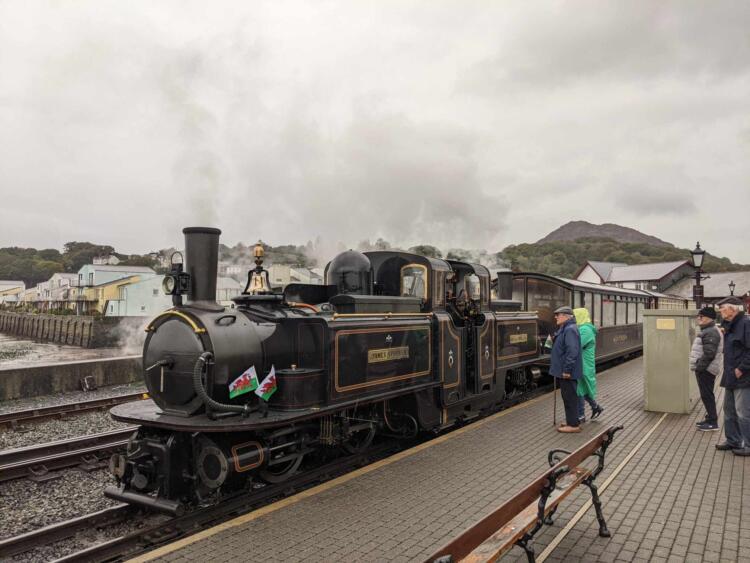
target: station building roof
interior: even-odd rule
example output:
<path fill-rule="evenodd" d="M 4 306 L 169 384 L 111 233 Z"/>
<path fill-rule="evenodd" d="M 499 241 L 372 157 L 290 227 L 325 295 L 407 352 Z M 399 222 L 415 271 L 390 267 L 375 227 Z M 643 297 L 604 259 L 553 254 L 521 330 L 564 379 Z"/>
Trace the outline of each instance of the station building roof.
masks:
<path fill-rule="evenodd" d="M 703 287 L 704 297 L 711 299 L 726 297 L 730 295 L 729 283 L 733 281 L 736 286 L 734 292 L 734 296 L 742 296 L 747 295 L 750 291 L 750 271 L 736 271 L 732 272 L 709 273 L 707 278 L 702 279 L 701 284 Z M 694 277 L 684 278 L 668 288 L 668 291 L 673 294 L 688 298 L 692 298 L 693 293 Z"/>
<path fill-rule="evenodd" d="M 616 266 L 612 268 L 606 281 L 609 283 L 633 281 L 653 281 L 660 280 L 685 265 L 690 263 L 686 260 L 680 261 L 647 264 Z"/>

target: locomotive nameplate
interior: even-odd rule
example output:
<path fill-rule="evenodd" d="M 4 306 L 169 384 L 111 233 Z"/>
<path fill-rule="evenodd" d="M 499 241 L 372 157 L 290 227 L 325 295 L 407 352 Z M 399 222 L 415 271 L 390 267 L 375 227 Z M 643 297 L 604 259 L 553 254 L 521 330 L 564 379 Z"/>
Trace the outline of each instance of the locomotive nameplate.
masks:
<path fill-rule="evenodd" d="M 509 337 L 509 343 L 512 344 L 517 344 L 524 343 L 528 342 L 528 334 L 524 333 L 522 334 L 510 334 Z"/>
<path fill-rule="evenodd" d="M 431 372 L 432 349 L 431 328 L 428 324 L 418 326 L 393 326 L 378 328 L 345 329 L 336 331 L 334 343 L 334 384 L 335 392 L 342 393 L 376 387 L 387 388 L 400 385 L 400 382 L 429 376 Z"/>
<path fill-rule="evenodd" d="M 510 320 L 496 323 L 497 361 L 502 365 L 506 365 L 521 361 L 522 358 L 533 356 L 538 354 L 537 345 L 537 322 L 534 320 Z"/>
<path fill-rule="evenodd" d="M 368 352 L 368 363 L 374 363 L 405 359 L 409 358 L 409 346 L 402 346 L 404 347 L 389 348 L 385 348 L 370 350 Z"/>

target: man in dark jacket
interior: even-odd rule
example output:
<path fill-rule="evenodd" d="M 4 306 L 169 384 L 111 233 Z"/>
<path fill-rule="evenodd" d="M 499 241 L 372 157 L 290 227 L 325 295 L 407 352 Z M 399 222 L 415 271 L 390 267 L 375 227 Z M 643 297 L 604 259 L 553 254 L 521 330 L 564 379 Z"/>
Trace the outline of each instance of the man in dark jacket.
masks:
<path fill-rule="evenodd" d="M 713 306 L 705 306 L 698 312 L 697 319 L 700 329 L 692 346 L 690 358 L 691 367 L 695 373 L 699 388 L 701 399 L 706 410 L 705 420 L 696 424 L 698 430 L 705 431 L 715 431 L 719 429 L 714 392 L 715 378 L 722 373 L 723 365 L 723 353 L 720 349 L 722 336 L 715 324 L 716 312 Z"/>
<path fill-rule="evenodd" d="M 724 320 L 724 369 L 720 386 L 725 387 L 724 404 L 724 427 L 727 442 L 715 446 L 719 450 L 732 450 L 735 455 L 750 456 L 750 319 L 744 313 L 741 300 L 735 297 L 729 297 L 719 302 L 721 314 Z"/>
<path fill-rule="evenodd" d="M 558 328 L 553 338 L 553 344 L 551 355 L 550 374 L 558 379 L 565 410 L 566 423 L 557 428 L 558 432 L 572 433 L 581 431 L 578 418 L 577 380 L 581 378 L 583 373 L 580 337 L 572 309 L 568 307 L 561 307 L 554 311 L 555 320 Z"/>

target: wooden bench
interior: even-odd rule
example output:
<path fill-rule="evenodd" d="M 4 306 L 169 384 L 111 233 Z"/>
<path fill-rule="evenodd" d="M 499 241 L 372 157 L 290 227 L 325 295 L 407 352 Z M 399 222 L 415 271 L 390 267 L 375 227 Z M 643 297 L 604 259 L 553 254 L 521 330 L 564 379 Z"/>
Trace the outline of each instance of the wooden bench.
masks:
<path fill-rule="evenodd" d="M 590 490 L 599 526 L 599 536 L 610 537 L 602 511 L 597 489 L 594 481 L 604 468 L 606 450 L 611 443 L 615 434 L 623 426 L 616 426 L 607 429 L 573 452 L 557 449 L 549 452 L 548 461 L 550 468 L 515 495 L 487 516 L 466 530 L 430 557 L 428 563 L 456 563 L 460 561 L 474 563 L 495 561 L 516 545 L 524 549 L 530 562 L 535 561 L 535 554 L 530 542 L 544 524 L 552 525 L 552 517 L 560 504 L 580 484 L 586 485 Z M 581 464 L 591 457 L 597 457 L 597 464 L 592 468 L 585 468 Z"/>

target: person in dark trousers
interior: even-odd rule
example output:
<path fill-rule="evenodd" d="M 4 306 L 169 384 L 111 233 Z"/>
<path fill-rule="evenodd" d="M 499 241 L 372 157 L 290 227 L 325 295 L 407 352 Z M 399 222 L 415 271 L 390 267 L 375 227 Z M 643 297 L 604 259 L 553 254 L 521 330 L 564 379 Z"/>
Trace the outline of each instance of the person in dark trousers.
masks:
<path fill-rule="evenodd" d="M 581 432 L 578 415 L 578 405 L 577 384 L 583 373 L 581 348 L 579 331 L 571 307 L 561 307 L 554 311 L 555 320 L 558 328 L 553 337 L 553 344 L 551 353 L 550 374 L 559 380 L 560 390 L 564 405 L 566 422 L 557 428 L 558 432 L 570 433 Z"/>
<path fill-rule="evenodd" d="M 699 310 L 697 320 L 700 328 L 694 340 L 690 354 L 690 365 L 696 376 L 702 402 L 706 410 L 706 415 L 703 421 L 696 423 L 698 431 L 715 431 L 719 430 L 714 390 L 716 376 L 722 374 L 723 366 L 722 335 L 715 323 L 716 312 L 713 306 L 707 306 Z"/>
<path fill-rule="evenodd" d="M 720 385 L 725 389 L 724 398 L 724 427 L 726 442 L 716 445 L 717 450 L 730 450 L 737 456 L 750 456 L 750 320 L 744 312 L 742 301 L 736 297 L 729 297 L 719 302 L 720 312 L 724 320 L 724 368 Z"/>

